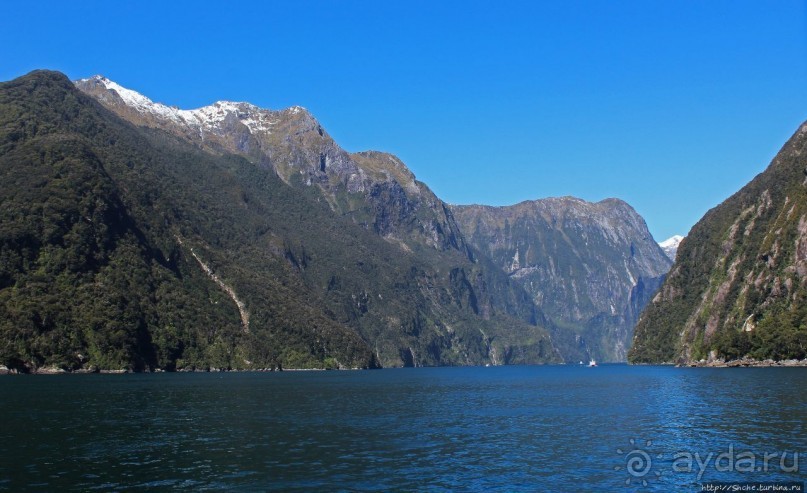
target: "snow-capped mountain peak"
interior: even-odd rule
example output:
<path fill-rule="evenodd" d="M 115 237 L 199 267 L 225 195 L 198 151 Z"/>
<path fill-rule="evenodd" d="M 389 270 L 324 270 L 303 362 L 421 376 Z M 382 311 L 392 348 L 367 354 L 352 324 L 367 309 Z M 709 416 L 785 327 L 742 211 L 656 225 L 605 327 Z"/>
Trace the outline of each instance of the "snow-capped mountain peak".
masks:
<path fill-rule="evenodd" d="M 145 116 L 149 116 L 159 121 L 170 122 L 191 127 L 200 131 L 218 128 L 229 118 L 235 118 L 247 127 L 251 133 L 271 133 L 271 128 L 279 122 L 282 115 L 296 115 L 307 110 L 299 106 L 294 106 L 282 111 L 265 110 L 247 102 L 218 101 L 210 105 L 190 110 L 185 110 L 155 102 L 143 95 L 133 90 L 126 88 L 100 74 L 75 83 L 84 90 L 94 87 L 116 95 L 124 105 Z"/>
<path fill-rule="evenodd" d="M 129 106 L 139 110 L 149 110 L 157 106 L 164 106 L 156 104 L 148 98 L 137 92 L 126 88 L 105 77 L 100 75 L 96 75 L 88 79 L 83 79 L 79 82 L 94 82 L 102 85 L 108 90 L 115 91 L 125 103 Z"/>
<path fill-rule="evenodd" d="M 680 244 L 685 237 L 680 235 L 673 235 L 673 236 L 659 243 L 659 245 L 668 257 L 673 261 L 675 261 L 678 248 Z"/>

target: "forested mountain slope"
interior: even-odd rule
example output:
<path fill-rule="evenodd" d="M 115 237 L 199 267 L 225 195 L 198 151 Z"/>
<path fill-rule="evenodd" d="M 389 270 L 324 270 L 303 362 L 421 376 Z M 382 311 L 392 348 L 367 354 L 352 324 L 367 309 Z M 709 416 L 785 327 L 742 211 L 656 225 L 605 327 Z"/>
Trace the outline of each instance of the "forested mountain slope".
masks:
<path fill-rule="evenodd" d="M 807 124 L 803 124 L 766 169 L 738 192 L 710 211 L 694 226 L 679 248 L 676 261 L 661 289 L 644 312 L 637 326 L 629 359 L 633 362 L 673 362 L 688 363 L 704 359 L 734 359 L 744 357 L 779 360 L 807 357 Z"/>
<path fill-rule="evenodd" d="M 536 362 L 556 361 L 558 357 L 542 324 L 543 317 L 523 290 L 466 247 L 447 222 L 442 225 L 431 213 L 450 217 L 439 202 L 415 210 L 429 212 L 423 222 L 409 221 L 409 215 L 374 214 L 366 201 L 351 215 L 339 206 L 340 187 L 332 200 L 322 200 L 326 187 L 301 186 L 294 174 L 283 176 L 276 165 L 253 156 L 202 146 L 172 132 L 124 121 L 81 92 L 60 73 L 38 71 L 0 86 L 0 215 L 0 364 L 29 371 L 41 367 L 127 369 L 180 368 L 349 367 Z M 376 164 L 387 156 L 370 154 L 355 157 L 393 176 L 395 163 Z M 358 199 L 348 191 L 346 204 Z"/>

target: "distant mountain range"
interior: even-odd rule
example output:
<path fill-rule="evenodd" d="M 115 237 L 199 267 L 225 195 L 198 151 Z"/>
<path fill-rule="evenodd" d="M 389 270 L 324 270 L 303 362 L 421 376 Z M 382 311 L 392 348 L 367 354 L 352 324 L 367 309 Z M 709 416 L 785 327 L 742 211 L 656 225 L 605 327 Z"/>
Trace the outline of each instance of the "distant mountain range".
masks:
<path fill-rule="evenodd" d="M 552 199 L 486 213 L 483 221 L 476 206 L 449 207 L 392 155 L 371 151 L 352 154 L 341 149 L 306 109 L 295 107 L 280 111 L 265 110 L 246 103 L 219 102 L 196 110 L 183 110 L 156 103 L 99 75 L 72 83 L 59 73 L 39 71 L 0 85 L 0 200 L 0 341 L 0 364 L 21 370 L 172 369 L 348 368 L 353 367 L 543 363 L 583 358 L 623 360 L 633 321 L 669 264 L 642 221 L 628 205 L 614 199 L 591 205 L 575 199 Z"/>
<path fill-rule="evenodd" d="M 721 204 L 708 212 L 692 229 L 678 251 L 676 261 L 663 285 L 638 321 L 629 360 L 639 363 L 677 363 L 688 364 L 745 358 L 776 361 L 807 358 L 807 124 L 803 124 L 775 157 L 766 170 Z"/>

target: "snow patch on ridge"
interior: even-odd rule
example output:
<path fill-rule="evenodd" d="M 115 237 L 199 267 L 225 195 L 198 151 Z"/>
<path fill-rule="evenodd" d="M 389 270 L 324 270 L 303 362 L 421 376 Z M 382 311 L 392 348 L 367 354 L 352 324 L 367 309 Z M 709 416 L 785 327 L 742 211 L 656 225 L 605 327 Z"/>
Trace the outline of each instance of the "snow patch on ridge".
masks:
<path fill-rule="evenodd" d="M 108 91 L 116 93 L 125 105 L 140 113 L 152 115 L 157 118 L 194 127 L 200 130 L 218 128 L 229 118 L 234 118 L 247 127 L 251 133 L 271 133 L 272 127 L 280 122 L 280 113 L 286 112 L 292 115 L 305 112 L 305 108 L 298 106 L 293 106 L 281 112 L 266 110 L 245 102 L 218 101 L 210 105 L 190 110 L 185 110 L 155 102 L 140 93 L 124 87 L 100 75 L 78 81 L 85 83 L 91 82 L 103 85 Z"/>

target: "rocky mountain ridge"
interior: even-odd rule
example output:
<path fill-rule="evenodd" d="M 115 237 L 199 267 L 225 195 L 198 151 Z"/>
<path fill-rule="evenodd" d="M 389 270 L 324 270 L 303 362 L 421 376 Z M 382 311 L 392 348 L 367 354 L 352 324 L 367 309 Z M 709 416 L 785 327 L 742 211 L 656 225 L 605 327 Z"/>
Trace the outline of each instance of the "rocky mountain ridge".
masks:
<path fill-rule="evenodd" d="M 445 205 L 394 156 L 380 152 L 348 153 L 338 145 L 308 111 L 298 105 L 281 111 L 262 109 L 249 103 L 220 101 L 198 109 L 184 110 L 155 102 L 102 76 L 95 76 L 73 82 L 79 89 L 95 98 L 106 107 L 136 125 L 165 130 L 209 151 L 220 153 L 235 153 L 274 170 L 283 181 L 293 186 L 315 188 L 336 212 L 348 217 L 392 241 L 397 241 L 410 248 L 422 245 L 441 250 L 452 249 L 466 251 L 453 219 Z"/>
<path fill-rule="evenodd" d="M 552 332 L 553 340 L 568 360 L 624 361 L 632 335 L 632 330 L 640 312 L 667 272 L 670 262 L 653 239 L 644 221 L 631 206 L 618 199 L 607 199 L 593 204 L 570 196 L 529 201 L 506 207 L 474 206 L 451 206 L 469 242 L 492 258 L 494 262 L 527 290 L 538 308 L 544 312 L 555 328 Z"/>

